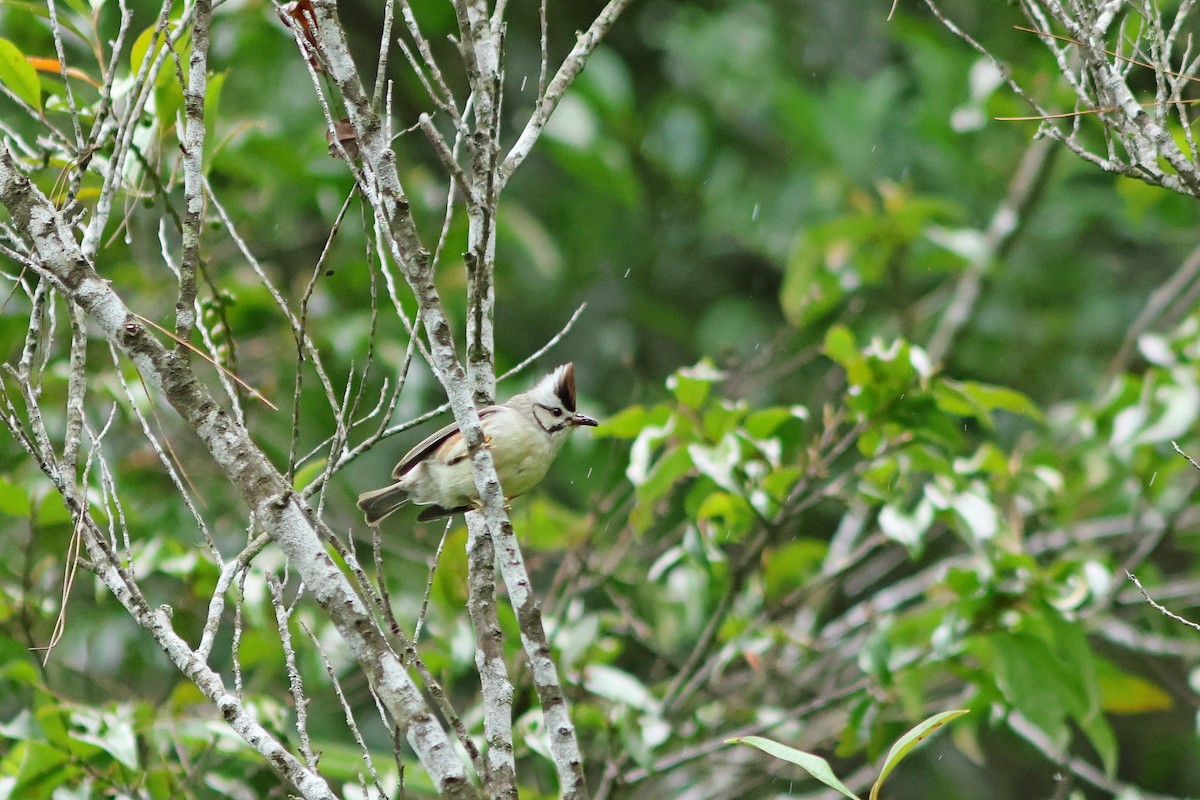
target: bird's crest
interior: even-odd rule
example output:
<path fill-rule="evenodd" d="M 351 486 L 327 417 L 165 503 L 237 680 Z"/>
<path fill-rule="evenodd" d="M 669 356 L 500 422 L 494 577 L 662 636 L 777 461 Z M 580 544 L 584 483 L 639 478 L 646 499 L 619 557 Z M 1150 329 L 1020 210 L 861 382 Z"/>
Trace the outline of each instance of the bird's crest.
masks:
<path fill-rule="evenodd" d="M 568 412 L 575 413 L 576 409 L 576 393 L 573 362 L 560 366 L 541 380 L 535 388 L 536 393 L 557 399 Z"/>

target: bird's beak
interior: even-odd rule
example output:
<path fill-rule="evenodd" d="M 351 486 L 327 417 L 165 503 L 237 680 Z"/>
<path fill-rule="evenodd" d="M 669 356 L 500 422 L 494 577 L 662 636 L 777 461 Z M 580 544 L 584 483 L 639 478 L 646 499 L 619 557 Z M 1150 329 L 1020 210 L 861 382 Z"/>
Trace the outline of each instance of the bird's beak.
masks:
<path fill-rule="evenodd" d="M 583 426 L 596 427 L 599 423 L 594 419 L 582 414 L 576 414 L 572 419 L 573 424 L 577 426 Z"/>

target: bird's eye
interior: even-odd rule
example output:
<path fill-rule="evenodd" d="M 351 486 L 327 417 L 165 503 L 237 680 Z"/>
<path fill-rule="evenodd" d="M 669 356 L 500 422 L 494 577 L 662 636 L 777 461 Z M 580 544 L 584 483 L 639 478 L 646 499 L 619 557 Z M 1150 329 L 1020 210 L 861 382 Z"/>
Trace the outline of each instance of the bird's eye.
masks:
<path fill-rule="evenodd" d="M 563 413 L 562 409 L 556 407 L 550 409 L 552 415 L 556 418 L 560 418 Z"/>

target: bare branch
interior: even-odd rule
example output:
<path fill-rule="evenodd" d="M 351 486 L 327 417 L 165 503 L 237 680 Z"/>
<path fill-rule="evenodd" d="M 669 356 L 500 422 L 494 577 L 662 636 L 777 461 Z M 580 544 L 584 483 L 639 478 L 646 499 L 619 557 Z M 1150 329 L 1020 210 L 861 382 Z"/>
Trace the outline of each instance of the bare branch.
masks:
<path fill-rule="evenodd" d="M 302 501 L 235 420 L 219 407 L 187 366 L 155 339 L 104 279 L 97 275 L 62 219 L 45 197 L 17 168 L 7 147 L 0 149 L 0 201 L 8 210 L 15 225 L 29 236 L 38 258 L 38 270 L 62 286 L 68 297 L 86 311 L 108 339 L 130 358 L 149 385 L 162 392 L 194 431 L 260 523 L 288 557 L 315 598 L 328 614 L 395 720 L 407 731 L 408 739 L 444 795 L 458 799 L 478 796 L 447 738 L 361 600 L 326 553 Z M 168 638 L 161 617 L 140 612 L 136 615 L 162 645 Z M 185 672 L 195 679 L 190 649 Z M 273 755 L 269 761 L 279 770 L 284 762 Z M 86 514 L 86 506 L 76 502 L 76 515 Z M 214 689 L 210 698 L 225 694 Z M 251 735 L 244 726 L 239 732 Z"/>
<path fill-rule="evenodd" d="M 499 184 L 502 188 L 511 176 L 529 154 L 561 99 L 583 68 L 589 55 L 612 27 L 621 13 L 632 0 L 610 0 L 586 31 L 580 34 L 575 46 L 560 67 L 539 100 L 533 114 L 501 165 L 499 172 Z"/>

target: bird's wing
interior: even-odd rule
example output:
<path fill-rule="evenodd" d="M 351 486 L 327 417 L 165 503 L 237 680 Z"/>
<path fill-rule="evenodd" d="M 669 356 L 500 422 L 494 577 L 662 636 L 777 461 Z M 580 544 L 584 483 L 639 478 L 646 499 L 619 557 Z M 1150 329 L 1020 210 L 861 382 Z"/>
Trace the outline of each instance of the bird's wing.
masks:
<path fill-rule="evenodd" d="M 438 449 L 448 446 L 450 450 L 459 449 L 465 454 L 466 450 L 457 422 L 452 422 L 429 436 L 414 447 L 397 463 L 392 472 L 392 479 L 398 479 Z M 481 420 L 507 409 L 506 406 L 492 405 L 480 410 L 479 415 Z M 448 454 L 447 462 L 455 460 L 455 456 Z"/>

